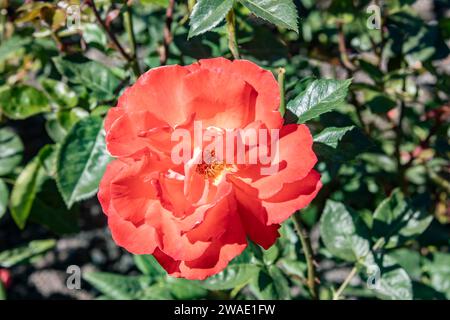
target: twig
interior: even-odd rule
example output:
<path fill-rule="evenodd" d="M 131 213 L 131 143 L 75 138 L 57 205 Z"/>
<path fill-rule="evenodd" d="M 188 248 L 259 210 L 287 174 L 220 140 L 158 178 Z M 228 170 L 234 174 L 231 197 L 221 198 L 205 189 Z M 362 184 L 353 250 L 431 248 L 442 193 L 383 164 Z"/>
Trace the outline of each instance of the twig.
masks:
<path fill-rule="evenodd" d="M 117 39 L 115 35 L 102 19 L 96 7 L 94 0 L 86 0 L 86 3 L 91 6 L 91 7 L 98 22 L 102 27 L 107 34 L 109 38 L 113 43 L 120 53 L 127 61 L 131 63 L 133 59 L 132 58 L 124 49 L 121 45 Z"/>
<path fill-rule="evenodd" d="M 309 289 L 312 299 L 318 299 L 318 295 L 316 285 L 315 272 L 315 268 L 313 252 L 311 246 L 307 233 L 302 224 L 300 216 L 300 212 L 296 212 L 292 217 L 294 224 L 295 228 L 297 232 L 301 242 L 302 248 L 304 252 L 307 264 L 307 285 Z"/>
<path fill-rule="evenodd" d="M 171 26 L 173 19 L 173 13 L 175 4 L 175 0 L 169 0 L 169 4 L 167 8 L 166 13 L 165 24 L 163 34 L 163 43 L 162 47 L 160 51 L 160 64 L 162 65 L 166 65 L 168 59 L 169 51 L 169 46 L 173 39 L 173 37 L 171 31 Z"/>
<path fill-rule="evenodd" d="M 345 39 L 345 35 L 343 29 L 343 22 L 338 20 L 336 23 L 338 31 L 338 46 L 340 54 L 340 59 L 342 64 L 346 70 L 350 73 L 352 73 L 355 69 L 355 67 L 350 60 L 348 56 L 348 54 Z"/>
<path fill-rule="evenodd" d="M 333 296 L 333 300 L 339 300 L 339 298 L 342 293 L 348 285 L 352 279 L 356 274 L 358 269 L 357 266 L 354 266 L 339 288 Z"/>
<path fill-rule="evenodd" d="M 226 21 L 228 36 L 228 42 L 229 48 L 235 60 L 236 59 L 240 59 L 240 55 L 236 37 L 235 18 L 234 10 L 232 8 L 228 13 L 226 17 Z"/>

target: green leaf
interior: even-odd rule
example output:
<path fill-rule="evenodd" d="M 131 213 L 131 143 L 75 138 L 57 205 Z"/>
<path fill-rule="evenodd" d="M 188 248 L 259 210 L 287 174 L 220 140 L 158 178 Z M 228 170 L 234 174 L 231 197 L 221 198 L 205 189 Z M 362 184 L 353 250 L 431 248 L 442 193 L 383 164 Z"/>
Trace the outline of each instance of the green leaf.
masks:
<path fill-rule="evenodd" d="M 296 6 L 292 0 L 238 0 L 253 13 L 257 16 L 265 20 L 278 26 L 287 28 L 292 30 L 298 33 L 298 18 Z"/>
<path fill-rule="evenodd" d="M 106 167 L 111 158 L 106 151 L 102 118 L 98 117 L 91 117 L 80 120 L 67 135 L 58 150 L 56 167 L 57 171 L 56 178 L 59 189 L 68 208 L 72 207 L 75 202 L 89 198 L 95 194 Z"/>
<path fill-rule="evenodd" d="M 393 258 L 396 262 L 398 264 L 407 271 L 408 274 L 411 278 L 419 280 L 422 275 L 422 262 L 424 259 L 419 252 L 410 249 L 402 248 L 403 249 L 398 249 L 389 253 L 389 256 Z"/>
<path fill-rule="evenodd" d="M 18 36 L 14 36 L 1 43 L 0 49 L 0 63 L 4 63 L 2 62 L 9 57 L 14 53 L 24 48 L 24 46 L 28 44 L 30 42 L 30 38 L 23 38 Z"/>
<path fill-rule="evenodd" d="M 372 288 L 378 298 L 386 300 L 412 300 L 413 296 L 411 279 L 405 270 L 396 264 L 395 260 L 387 255 L 383 255 L 381 258 L 382 261 L 377 261 L 380 268 L 379 278 L 376 281 L 376 285 Z"/>
<path fill-rule="evenodd" d="M 286 259 L 282 259 L 281 261 L 280 259 L 281 266 L 286 272 L 286 273 L 290 275 L 294 275 L 301 278 L 305 278 L 305 275 L 307 270 L 307 266 L 305 262 L 301 261 Z"/>
<path fill-rule="evenodd" d="M 335 127 L 331 127 L 327 128 L 318 134 L 314 136 L 314 142 L 324 144 L 335 149 L 338 145 L 341 140 L 347 132 L 353 130 L 354 126 L 346 126 L 348 127 L 343 127 L 339 128 Z"/>
<path fill-rule="evenodd" d="M 9 197 L 9 191 L 5 183 L 1 178 L 0 180 L 0 219 L 2 218 L 5 213 L 7 209 L 7 205 Z"/>
<path fill-rule="evenodd" d="M 450 299 L 450 254 L 448 253 L 435 252 L 433 255 L 432 261 L 428 261 L 425 265 L 425 270 L 429 273 L 431 280 L 431 286 L 436 290 L 446 295 L 446 299 Z"/>
<path fill-rule="evenodd" d="M 344 260 L 352 262 L 356 262 L 366 257 L 370 252 L 370 243 L 368 239 L 368 234 L 365 228 L 362 218 L 354 211 L 340 203 L 328 199 L 324 211 L 320 220 L 320 234 L 325 245 L 331 254 Z"/>
<path fill-rule="evenodd" d="M 286 300 L 290 299 L 289 285 L 287 280 L 279 268 L 274 265 L 268 266 L 268 270 L 260 270 L 258 277 L 253 280 L 250 287 L 252 291 L 258 299 L 265 300 Z"/>
<path fill-rule="evenodd" d="M 163 283 L 159 282 L 143 289 L 136 294 L 136 299 L 143 300 L 173 300 L 174 298 L 170 291 L 168 290 L 166 285 Z"/>
<path fill-rule="evenodd" d="M 65 108 L 71 108 L 76 106 L 78 102 L 78 98 L 76 93 L 68 87 L 65 83 L 48 78 L 44 78 L 40 82 L 45 91 L 49 96 L 51 100 L 59 106 Z"/>
<path fill-rule="evenodd" d="M 254 278 L 258 275 L 259 267 L 253 264 L 230 264 L 225 270 L 202 281 L 196 282 L 202 287 L 211 290 L 225 290 L 232 289 L 236 287 L 241 287 L 247 284 Z"/>
<path fill-rule="evenodd" d="M 429 226 L 433 218 L 430 214 L 429 216 L 426 211 L 414 208 L 410 201 L 406 199 L 400 190 L 396 188 L 393 192 L 390 197 L 381 202 L 375 211 L 373 217 L 373 235 L 377 238 L 384 238 L 386 248 L 392 248 L 397 246 L 405 241 L 413 238 L 423 233 Z"/>
<path fill-rule="evenodd" d="M 233 0 L 200 0 L 196 2 L 190 17 L 190 28 L 188 38 L 190 38 L 201 34 L 214 28 L 222 21 L 233 6 Z"/>
<path fill-rule="evenodd" d="M 164 283 L 164 287 L 168 290 L 175 299 L 180 300 L 184 300 L 199 299 L 203 298 L 207 295 L 208 291 L 197 283 L 196 282 L 184 279 L 180 279 L 171 277 L 165 277 Z"/>
<path fill-rule="evenodd" d="M 25 263 L 31 259 L 43 254 L 51 249 L 56 245 L 56 241 L 52 239 L 46 240 L 37 240 L 29 242 L 26 246 L 24 246 L 0 252 L 0 266 L 5 268 L 9 268 L 20 263 Z"/>
<path fill-rule="evenodd" d="M 83 274 L 83 279 L 85 280 L 103 294 L 114 299 L 121 300 L 130 300 L 138 298 L 141 292 L 150 285 L 150 278 L 143 276 L 127 276 L 101 272 L 91 272 Z"/>
<path fill-rule="evenodd" d="M 104 31 L 100 27 L 100 26 L 94 23 L 83 23 L 82 26 L 82 32 L 83 38 L 86 42 L 87 44 L 96 46 L 100 49 L 103 49 L 107 44 L 107 36 Z"/>
<path fill-rule="evenodd" d="M 52 156 L 53 150 L 52 146 L 45 146 L 40 151 L 38 155 L 30 162 L 27 165 L 22 171 L 17 179 L 11 193 L 10 206 L 11 215 L 18 226 L 22 229 L 24 228 L 34 202 L 36 195 L 40 190 L 43 184 L 48 177 L 48 173 L 44 163 Z"/>
<path fill-rule="evenodd" d="M 73 126 L 81 119 L 88 117 L 89 113 L 83 109 L 79 108 L 74 108 L 67 110 L 60 110 L 55 114 L 49 115 L 46 124 L 46 130 L 50 137 L 56 142 L 62 142 L 64 138 Z"/>
<path fill-rule="evenodd" d="M 26 85 L 16 85 L 12 87 L 5 85 L 0 88 L 0 111 L 4 113 L 8 117 L 15 120 L 21 120 L 40 113 L 50 111 L 50 105 L 47 98 L 44 93 L 33 87 Z"/>
<path fill-rule="evenodd" d="M 30 212 L 29 220 L 43 225 L 58 235 L 63 235 L 79 232 L 78 221 L 78 211 L 75 207 L 68 211 L 64 202 L 56 187 L 55 181 L 50 179 L 45 181 L 42 187 L 42 191 L 37 194 Z"/>
<path fill-rule="evenodd" d="M 169 4 L 169 0 L 140 0 L 141 3 L 145 5 L 148 4 L 157 5 L 162 7 L 167 8 Z"/>
<path fill-rule="evenodd" d="M 345 100 L 351 80 L 337 80 L 322 79 L 318 80 L 315 80 L 308 85 L 305 91 L 301 92 L 298 96 L 287 104 L 287 108 L 297 116 L 298 116 L 298 123 L 303 123 L 322 114 L 333 110 L 343 104 Z"/>
<path fill-rule="evenodd" d="M 8 128 L 1 128 L 0 131 L 0 176 L 2 176 L 11 173 L 16 166 L 20 163 L 22 159 L 22 155 L 24 147 L 20 138 L 12 129 Z"/>
<path fill-rule="evenodd" d="M 0 280 L 0 301 L 2 300 L 6 300 L 7 296 L 6 293 L 6 289 L 3 283 Z"/>
<path fill-rule="evenodd" d="M 166 276 L 167 273 L 156 260 L 153 255 L 133 255 L 134 261 L 137 267 L 143 274 L 148 275 L 152 277 L 157 277 Z"/>
<path fill-rule="evenodd" d="M 76 84 L 85 86 L 98 100 L 105 101 L 111 100 L 115 98 L 115 91 L 120 83 L 120 79 L 107 67 L 95 61 L 79 62 L 77 63 L 66 60 L 56 56 L 53 60 L 58 70 L 62 75 L 66 76 L 69 82 Z"/>

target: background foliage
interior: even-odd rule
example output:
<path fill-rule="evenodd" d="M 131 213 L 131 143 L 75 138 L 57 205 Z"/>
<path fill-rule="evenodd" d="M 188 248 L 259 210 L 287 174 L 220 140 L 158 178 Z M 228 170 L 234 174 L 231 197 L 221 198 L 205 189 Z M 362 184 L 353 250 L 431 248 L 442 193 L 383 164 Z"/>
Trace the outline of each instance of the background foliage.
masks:
<path fill-rule="evenodd" d="M 333 0 L 200 0 L 196 1 L 150 0 L 26 1 L 2 0 L 0 8 L 0 266 L 12 272 L 12 284 L 7 288 L 0 282 L 0 298 L 200 299 L 246 299 L 450 299 L 450 245 L 449 176 L 450 61 L 448 48 L 450 33 L 450 4 L 443 0 L 397 0 L 393 1 Z M 106 221 L 94 196 L 110 156 L 106 153 L 102 125 L 104 114 L 115 104 L 120 92 L 146 70 L 165 64 L 190 64 L 198 59 L 218 56 L 248 58 L 278 75 L 286 103 L 280 106 L 287 122 L 307 123 L 313 133 L 324 187 L 311 205 L 282 226 L 282 237 L 267 252 L 252 244 L 221 273 L 204 281 L 190 281 L 168 277 L 151 256 L 133 256 L 116 247 L 107 232 Z M 66 267 L 79 264 L 83 275 L 82 290 L 69 290 L 66 286 Z M 80 25 L 71 27 L 68 5 L 80 5 Z M 373 4 L 379 5 L 381 17 L 379 28 L 375 24 Z"/>

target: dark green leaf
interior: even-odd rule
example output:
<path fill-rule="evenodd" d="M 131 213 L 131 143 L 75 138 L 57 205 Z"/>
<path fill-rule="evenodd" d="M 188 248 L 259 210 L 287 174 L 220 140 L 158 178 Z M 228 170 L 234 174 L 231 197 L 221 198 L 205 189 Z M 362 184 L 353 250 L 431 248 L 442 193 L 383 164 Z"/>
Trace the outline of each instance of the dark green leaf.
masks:
<path fill-rule="evenodd" d="M 55 240 L 50 239 L 48 240 L 37 240 L 29 242 L 26 246 L 24 246 L 0 252 L 0 266 L 5 268 L 9 268 L 20 263 L 23 263 L 31 259 L 44 253 L 53 248 L 56 244 Z"/>
<path fill-rule="evenodd" d="M 48 177 L 48 172 L 45 165 L 46 161 L 52 157 L 53 149 L 51 146 L 45 146 L 33 160 L 26 166 L 17 179 L 12 190 L 9 208 L 10 206 L 11 215 L 18 226 L 22 229 L 24 228 L 34 202 L 36 195 L 40 190 L 43 184 Z"/>
<path fill-rule="evenodd" d="M 431 278 L 431 286 L 436 290 L 446 295 L 447 299 L 450 299 L 450 254 L 448 253 L 434 252 L 432 261 L 428 261 L 426 264 L 426 270 L 429 274 Z"/>
<path fill-rule="evenodd" d="M 103 122 L 100 117 L 90 117 L 81 120 L 75 125 L 65 138 L 60 147 L 57 154 L 57 173 L 56 178 L 59 189 L 67 206 L 70 208 L 75 202 L 83 200 L 92 196 L 96 193 L 100 181 L 108 163 L 111 159 L 106 150 L 104 138 Z"/>
<path fill-rule="evenodd" d="M 424 210 L 414 208 L 410 201 L 405 198 L 401 191 L 398 189 L 393 191 L 390 197 L 384 200 L 377 208 L 374 213 L 373 220 L 373 235 L 377 238 L 384 238 L 386 247 L 391 248 L 397 246 L 407 240 L 416 237 L 425 231 L 428 227 L 432 220 L 432 216 L 428 215 Z"/>
<path fill-rule="evenodd" d="M 134 255 L 133 257 L 135 263 L 137 267 L 143 274 L 148 275 L 152 277 L 158 277 L 165 276 L 167 273 L 156 260 L 153 255 Z"/>
<path fill-rule="evenodd" d="M 344 260 L 352 262 L 356 262 L 366 257 L 370 252 L 370 245 L 363 221 L 354 211 L 340 203 L 328 199 L 323 214 L 320 220 L 320 234 L 325 245 L 331 254 Z"/>
<path fill-rule="evenodd" d="M 0 89 L 0 111 L 4 113 L 9 118 L 17 120 L 24 119 L 40 113 L 50 111 L 50 105 L 48 100 L 44 93 L 33 87 L 26 85 L 17 85 L 15 86 L 2 86 Z"/>
<path fill-rule="evenodd" d="M 347 127 L 338 128 L 336 127 L 331 127 L 327 128 L 318 134 L 314 136 L 314 142 L 324 144 L 328 146 L 336 149 L 339 143 L 346 133 L 354 128 L 354 126 L 349 126 Z"/>
<path fill-rule="evenodd" d="M 0 180 L 0 219 L 2 218 L 5 213 L 7 209 L 7 205 L 9 197 L 9 191 L 5 183 L 1 178 Z"/>
<path fill-rule="evenodd" d="M 0 131 L 0 176 L 2 176 L 10 173 L 22 160 L 23 146 L 22 142 L 20 138 L 12 129 L 8 128 L 1 128 Z"/>
<path fill-rule="evenodd" d="M 54 180 L 46 180 L 42 186 L 42 191 L 37 194 L 30 212 L 29 219 L 30 220 L 45 226 L 58 235 L 62 235 L 71 233 L 75 233 L 79 231 L 78 222 L 78 211 L 74 208 L 67 210 L 63 200 L 56 187 Z"/>
<path fill-rule="evenodd" d="M 105 101 L 115 98 L 115 91 L 120 83 L 120 79 L 107 67 L 95 61 L 90 61 L 81 63 L 77 63 L 62 59 L 61 56 L 53 59 L 57 69 L 63 75 L 72 83 L 84 86 L 94 94 L 97 99 Z"/>
<path fill-rule="evenodd" d="M 389 256 L 393 258 L 399 266 L 400 265 L 403 269 L 405 269 L 409 276 L 413 279 L 419 279 L 422 275 L 422 263 L 424 259 L 419 252 L 410 249 L 402 248 L 403 249 L 398 249 L 389 253 Z"/>
<path fill-rule="evenodd" d="M 383 255 L 377 262 L 380 269 L 379 277 L 376 281 L 376 284 L 373 288 L 377 298 L 388 300 L 411 300 L 413 296 L 412 291 L 412 283 L 410 278 L 405 270 L 395 263 L 395 260 L 387 255 Z"/>
<path fill-rule="evenodd" d="M 207 295 L 208 291 L 201 286 L 196 282 L 184 279 L 180 279 L 171 277 L 166 277 L 164 283 L 165 289 L 169 291 L 174 298 L 178 300 L 184 300 L 199 299 L 203 298 Z"/>
<path fill-rule="evenodd" d="M 13 54 L 22 49 L 30 42 L 30 38 L 23 38 L 18 36 L 14 36 L 4 41 L 3 41 L 0 47 L 0 63 L 3 63 L 2 62 Z"/>
<path fill-rule="evenodd" d="M 307 267 L 306 263 L 301 261 L 286 259 L 281 259 L 280 262 L 282 267 L 286 272 L 289 275 L 294 275 L 301 278 L 305 278 Z"/>
<path fill-rule="evenodd" d="M 230 264 L 227 268 L 218 274 L 212 276 L 202 281 L 198 281 L 198 284 L 202 287 L 211 290 L 227 290 L 246 285 L 253 278 L 255 278 L 258 273 L 259 268 L 255 265 L 251 264 Z"/>
<path fill-rule="evenodd" d="M 298 116 L 298 123 L 303 123 L 322 114 L 333 110 L 344 103 L 351 80 L 344 80 L 346 81 L 336 80 L 322 79 L 320 80 L 316 80 L 309 84 L 305 90 L 287 104 L 287 108 L 296 115 Z"/>
<path fill-rule="evenodd" d="M 200 0 L 196 2 L 190 17 L 190 28 L 188 38 L 194 37 L 212 29 L 218 25 L 225 17 L 233 5 L 233 0 Z"/>
<path fill-rule="evenodd" d="M 265 300 L 286 300 L 290 299 L 289 285 L 287 280 L 279 268 L 274 265 L 269 266 L 267 271 L 262 269 L 260 271 L 257 278 L 255 278 L 251 283 L 251 289 L 258 299 Z"/>
<path fill-rule="evenodd" d="M 298 33 L 298 17 L 296 7 L 292 0 L 238 0 L 253 13 L 257 16 L 278 26 L 287 28 L 292 30 Z"/>
<path fill-rule="evenodd" d="M 94 287 L 102 293 L 114 299 L 121 300 L 128 300 L 137 299 L 144 289 L 150 285 L 150 278 L 143 276 L 128 276 L 102 272 L 90 272 L 83 274 L 83 279 L 90 283 Z"/>
<path fill-rule="evenodd" d="M 49 96 L 51 100 L 61 107 L 66 108 L 71 108 L 76 106 L 78 102 L 78 98 L 76 93 L 68 87 L 65 83 L 48 78 L 46 78 L 40 81 L 44 89 Z"/>

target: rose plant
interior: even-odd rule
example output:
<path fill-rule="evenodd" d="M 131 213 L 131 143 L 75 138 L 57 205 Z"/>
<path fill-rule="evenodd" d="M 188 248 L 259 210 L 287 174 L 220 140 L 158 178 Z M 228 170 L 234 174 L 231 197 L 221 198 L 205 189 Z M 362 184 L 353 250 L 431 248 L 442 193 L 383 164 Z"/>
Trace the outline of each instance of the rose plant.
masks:
<path fill-rule="evenodd" d="M 56 292 L 71 298 L 96 297 L 111 299 L 449 299 L 449 212 L 448 67 L 448 6 L 441 1 L 430 7 L 423 1 L 387 1 L 373 5 L 370 1 L 217 0 L 49 1 L 7 1 L 0 4 L 0 216 L 0 299 L 43 298 L 51 291 L 39 277 L 67 272 L 67 266 L 79 266 L 82 274 L 81 290 Z M 7 274 L 19 281 L 5 281 Z"/>

